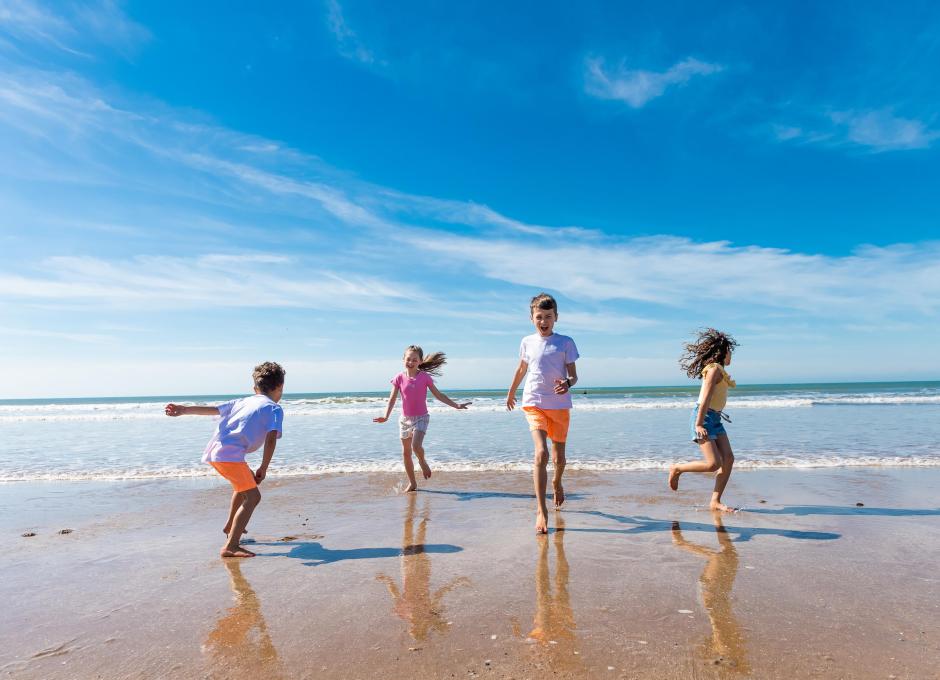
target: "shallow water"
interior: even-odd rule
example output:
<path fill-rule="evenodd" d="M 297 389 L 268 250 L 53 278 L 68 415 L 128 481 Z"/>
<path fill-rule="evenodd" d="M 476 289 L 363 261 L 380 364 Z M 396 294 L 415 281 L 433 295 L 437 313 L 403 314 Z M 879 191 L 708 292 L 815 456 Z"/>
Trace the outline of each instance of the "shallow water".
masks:
<path fill-rule="evenodd" d="M 732 391 L 727 410 L 735 421 L 727 426 L 740 467 L 940 466 L 940 382 L 745 386 Z M 170 400 L 192 403 L 216 403 L 228 397 L 219 396 L 0 401 L 0 481 L 151 478 L 204 476 L 212 472 L 198 461 L 215 424 L 210 417 L 169 418 L 163 416 L 163 404 Z M 698 457 L 697 448 L 688 441 L 688 418 L 698 390 L 690 387 L 594 388 L 575 395 L 568 449 L 568 468 L 604 470 L 659 469 L 678 459 Z M 383 412 L 386 394 L 307 394 L 284 397 L 285 432 L 275 455 L 272 474 L 400 470 L 396 422 L 377 425 L 371 419 Z M 450 391 L 452 397 L 474 401 L 469 410 L 460 412 L 434 403 L 426 446 L 431 464 L 441 470 L 525 469 L 530 465 L 531 443 L 521 411 L 506 413 L 501 391 Z"/>

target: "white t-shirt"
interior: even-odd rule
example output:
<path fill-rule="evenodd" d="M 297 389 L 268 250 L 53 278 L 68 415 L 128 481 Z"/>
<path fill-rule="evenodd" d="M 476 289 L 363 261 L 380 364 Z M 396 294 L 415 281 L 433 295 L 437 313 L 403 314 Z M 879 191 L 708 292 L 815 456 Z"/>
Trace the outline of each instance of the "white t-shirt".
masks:
<path fill-rule="evenodd" d="M 570 393 L 557 395 L 554 391 L 556 378 L 563 380 L 568 378 L 566 365 L 575 362 L 579 357 L 577 348 L 573 340 L 569 337 L 555 333 L 545 338 L 536 333 L 523 338 L 520 347 L 520 359 L 529 364 L 522 401 L 522 406 L 533 406 L 543 409 L 570 409 L 572 405 Z"/>
<path fill-rule="evenodd" d="M 276 431 L 279 439 L 282 435 L 283 409 L 265 394 L 256 394 L 251 396 L 234 400 L 217 405 L 220 413 L 220 419 L 215 433 L 207 445 L 202 460 L 204 462 L 244 462 L 246 454 L 257 451 L 263 444 L 269 431 Z"/>

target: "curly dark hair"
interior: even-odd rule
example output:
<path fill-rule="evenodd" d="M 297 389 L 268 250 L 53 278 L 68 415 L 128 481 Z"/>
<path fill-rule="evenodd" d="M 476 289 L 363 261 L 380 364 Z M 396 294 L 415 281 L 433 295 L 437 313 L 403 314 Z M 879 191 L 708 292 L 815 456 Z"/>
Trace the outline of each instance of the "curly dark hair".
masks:
<path fill-rule="evenodd" d="M 683 371 L 691 378 L 701 378 L 702 370 L 708 365 L 712 363 L 724 364 L 725 359 L 738 345 L 734 338 L 713 328 L 707 328 L 700 331 L 695 341 L 684 344 L 684 353 L 680 359 L 679 364 Z"/>
<path fill-rule="evenodd" d="M 265 362 L 256 366 L 253 371 L 253 377 L 254 385 L 261 393 L 268 394 L 284 384 L 286 372 L 280 365 L 274 362 Z"/>
<path fill-rule="evenodd" d="M 436 352 L 429 354 L 425 359 L 423 349 L 419 346 L 415 345 L 411 345 L 404 349 L 404 355 L 411 351 L 415 351 L 421 360 L 418 366 L 418 370 L 423 371 L 431 375 L 439 377 L 441 374 L 441 369 L 446 362 L 446 355 L 442 352 Z"/>

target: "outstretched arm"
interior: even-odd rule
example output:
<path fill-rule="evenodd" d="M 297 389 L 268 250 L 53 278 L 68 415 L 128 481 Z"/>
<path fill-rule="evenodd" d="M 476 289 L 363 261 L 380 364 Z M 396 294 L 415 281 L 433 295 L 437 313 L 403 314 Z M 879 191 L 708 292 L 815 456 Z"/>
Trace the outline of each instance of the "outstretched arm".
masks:
<path fill-rule="evenodd" d="M 431 384 L 428 387 L 436 399 L 454 408 L 462 410 L 467 408 L 472 402 L 456 403 L 439 390 L 435 385 Z"/>
<path fill-rule="evenodd" d="M 517 368 L 507 395 L 506 403 L 507 409 L 511 411 L 514 408 L 516 401 L 515 395 L 519 385 L 525 376 L 528 369 L 527 361 L 521 360 Z"/>
<path fill-rule="evenodd" d="M 255 480 L 259 483 L 265 478 L 268 467 L 273 456 L 277 440 L 277 430 L 272 430 L 267 433 L 264 445 L 262 462 L 255 474 Z"/>
<path fill-rule="evenodd" d="M 165 405 L 165 415 L 175 417 L 185 415 L 201 415 L 216 416 L 220 414 L 218 407 L 206 406 L 189 406 L 179 405 L 172 403 Z"/>
<path fill-rule="evenodd" d="M 393 385 L 388 401 L 385 416 L 374 418 L 372 422 L 383 423 L 388 420 L 396 402 L 399 389 L 397 385 Z"/>

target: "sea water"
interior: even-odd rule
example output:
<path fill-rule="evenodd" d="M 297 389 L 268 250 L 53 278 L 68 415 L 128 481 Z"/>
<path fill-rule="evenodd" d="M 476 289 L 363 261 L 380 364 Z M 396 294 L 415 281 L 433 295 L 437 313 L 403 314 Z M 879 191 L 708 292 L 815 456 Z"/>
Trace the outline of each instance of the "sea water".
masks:
<path fill-rule="evenodd" d="M 734 421 L 726 425 L 740 468 L 785 468 L 859 466 L 940 466 L 940 382 L 746 385 L 731 391 L 726 410 Z M 199 460 L 214 427 L 214 418 L 195 416 L 167 418 L 162 411 L 166 402 L 218 404 L 232 395 L 0 401 L 0 482 L 39 480 L 105 480 L 188 477 L 215 474 Z M 575 388 L 567 455 L 569 469 L 610 470 L 665 469 L 671 462 L 698 458 L 698 447 L 690 442 L 689 417 L 699 390 L 691 387 Z M 269 475 L 401 470 L 397 420 L 399 406 L 389 422 L 377 425 L 371 419 L 383 414 L 388 393 L 286 394 L 281 403 L 285 412 L 284 429 Z M 502 390 L 447 391 L 454 400 L 473 402 L 462 412 L 430 401 L 431 423 L 425 442 L 429 462 L 439 471 L 523 470 L 531 467 L 532 445 L 522 410 L 507 412 Z M 248 458 L 252 465 L 261 459 L 259 451 Z"/>

